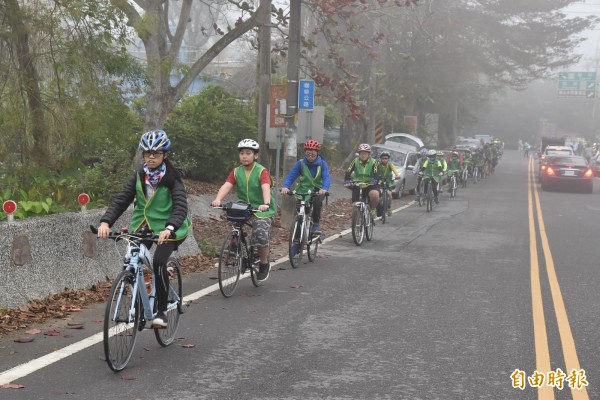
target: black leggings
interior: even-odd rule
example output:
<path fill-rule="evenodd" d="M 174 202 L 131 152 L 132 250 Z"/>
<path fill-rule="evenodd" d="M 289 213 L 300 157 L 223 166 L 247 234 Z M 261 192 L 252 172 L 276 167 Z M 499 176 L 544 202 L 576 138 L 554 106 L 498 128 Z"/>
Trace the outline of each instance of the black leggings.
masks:
<path fill-rule="evenodd" d="M 156 291 L 157 309 L 159 312 L 167 310 L 168 302 L 169 275 L 167 271 L 167 263 L 173 252 L 186 238 L 180 240 L 167 242 L 157 246 L 153 256 L 153 269 L 156 281 L 155 282 Z M 145 242 L 146 246 L 150 249 L 153 243 L 151 242 Z"/>

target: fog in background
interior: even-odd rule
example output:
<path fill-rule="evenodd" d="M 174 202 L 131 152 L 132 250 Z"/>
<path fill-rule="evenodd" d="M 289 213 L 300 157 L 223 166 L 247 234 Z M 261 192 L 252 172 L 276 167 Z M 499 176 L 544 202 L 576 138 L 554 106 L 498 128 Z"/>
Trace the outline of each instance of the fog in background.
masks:
<path fill-rule="evenodd" d="M 597 83 L 600 83 L 600 26 L 587 30 L 580 36 L 585 39 L 575 51 L 581 55 L 581 60 L 576 65 L 557 71 L 550 79 L 533 82 L 524 90 L 507 90 L 498 94 L 487 109 L 479 115 L 479 121 L 472 126 L 465 129 L 465 136 L 481 133 L 489 133 L 500 137 L 510 146 L 515 147 L 519 139 L 534 142 L 544 120 L 552 128 L 546 133 L 558 136 L 566 135 L 584 137 L 591 141 L 600 141 L 600 106 L 597 93 L 595 99 L 563 98 L 558 96 L 558 71 L 595 71 L 597 75 Z M 587 0 L 572 5 L 565 10 L 566 14 L 573 17 L 600 16 L 600 0 Z"/>

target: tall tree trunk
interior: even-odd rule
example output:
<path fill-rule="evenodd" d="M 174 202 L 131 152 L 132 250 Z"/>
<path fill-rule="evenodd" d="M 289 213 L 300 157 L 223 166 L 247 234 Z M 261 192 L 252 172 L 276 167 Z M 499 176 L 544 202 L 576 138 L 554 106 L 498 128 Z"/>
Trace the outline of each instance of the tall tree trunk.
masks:
<path fill-rule="evenodd" d="M 286 122 L 287 128 L 286 141 L 284 149 L 284 172 L 290 171 L 297 159 L 297 128 L 294 121 L 294 116 L 298 110 L 298 94 L 300 55 L 301 21 L 302 0 L 290 0 L 289 37 L 289 44 L 287 74 L 287 109 Z M 295 199 L 289 196 L 283 196 L 281 203 L 281 222 L 282 226 L 287 227 L 291 224 L 295 208 Z"/>
<path fill-rule="evenodd" d="M 38 73 L 34 64 L 34 60 L 30 52 L 29 45 L 29 35 L 28 30 L 24 23 L 24 16 L 18 4 L 17 0 L 5 0 L 7 21 L 14 35 L 14 39 L 19 66 L 20 84 L 26 93 L 27 99 L 27 105 L 29 112 L 30 127 L 29 131 L 33 138 L 33 159 L 37 161 L 42 161 L 46 163 L 50 161 L 49 154 L 50 155 L 48 130 L 45 123 L 44 108 L 41 98 Z"/>
<path fill-rule="evenodd" d="M 259 75 L 258 89 L 259 87 L 258 106 L 258 141 L 261 149 L 259 158 L 259 162 L 263 165 L 268 167 L 270 163 L 267 143 L 266 138 L 266 131 L 269 122 L 266 117 L 269 99 L 271 82 L 271 60 L 270 56 L 271 50 L 271 34 L 270 17 L 271 19 L 270 8 L 271 0 L 260 0 L 268 5 L 260 8 L 262 22 L 259 28 L 259 63 L 258 67 Z"/>

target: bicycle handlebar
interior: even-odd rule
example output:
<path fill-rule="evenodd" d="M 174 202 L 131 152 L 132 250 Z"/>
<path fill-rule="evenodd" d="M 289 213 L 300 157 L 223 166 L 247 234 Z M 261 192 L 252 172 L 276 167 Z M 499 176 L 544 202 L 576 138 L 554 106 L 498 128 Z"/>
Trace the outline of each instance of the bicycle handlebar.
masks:
<path fill-rule="evenodd" d="M 212 208 L 226 210 L 231 209 L 231 207 L 233 203 L 229 202 L 230 203 L 221 203 L 221 205 L 219 206 L 211 206 Z M 259 209 L 250 209 L 250 210 L 252 213 L 261 212 Z"/>
<path fill-rule="evenodd" d="M 107 239 L 112 239 L 116 241 L 122 239 L 127 238 L 131 240 L 145 240 L 154 242 L 158 242 L 159 235 L 154 234 L 152 231 L 146 231 L 131 233 L 127 231 L 117 232 L 111 231 L 107 237 Z M 98 229 L 92 225 L 90 225 L 90 231 L 97 235 Z"/>
<path fill-rule="evenodd" d="M 311 197 L 315 197 L 320 195 L 318 191 L 314 191 L 314 192 L 309 190 L 308 192 L 297 192 L 296 190 L 292 190 L 287 192 L 287 195 L 291 196 L 294 195 L 302 196 L 306 196 L 310 195 Z M 329 192 L 327 192 L 323 195 L 325 196 L 329 196 Z"/>

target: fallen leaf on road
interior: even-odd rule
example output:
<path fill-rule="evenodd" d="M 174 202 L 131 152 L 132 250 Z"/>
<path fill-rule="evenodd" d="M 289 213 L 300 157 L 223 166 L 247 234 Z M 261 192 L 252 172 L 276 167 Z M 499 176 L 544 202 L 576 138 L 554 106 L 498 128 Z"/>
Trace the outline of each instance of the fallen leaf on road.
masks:
<path fill-rule="evenodd" d="M 124 375 L 126 376 L 122 376 L 121 379 L 124 380 L 135 380 L 137 379 L 133 376 L 132 376 Z"/>
<path fill-rule="evenodd" d="M 24 332 L 27 334 L 37 334 L 41 333 L 41 330 L 37 329 L 32 329 Z"/>
<path fill-rule="evenodd" d="M 101 323 L 104 321 L 101 319 L 94 319 L 96 320 L 92 320 L 91 322 L 97 323 Z"/>
<path fill-rule="evenodd" d="M 197 345 L 193 344 L 185 344 L 180 347 L 187 348 L 193 348 Z"/>
<path fill-rule="evenodd" d="M 25 388 L 25 386 L 20 384 L 15 384 L 12 383 L 8 384 L 0 385 L 0 388 L 7 389 L 20 389 Z"/>
<path fill-rule="evenodd" d="M 14 342 L 21 343 L 29 343 L 34 341 L 34 339 L 32 338 L 17 338 L 19 339 L 15 339 Z"/>
<path fill-rule="evenodd" d="M 56 336 L 60 335 L 60 332 L 55 330 L 51 330 L 44 332 L 44 335 L 49 336 Z"/>
<path fill-rule="evenodd" d="M 84 325 L 82 324 L 68 324 L 67 329 L 83 329 L 84 327 Z"/>
<path fill-rule="evenodd" d="M 299 284 L 293 284 L 295 285 L 291 285 L 290 288 L 300 288 L 303 286 Z"/>

